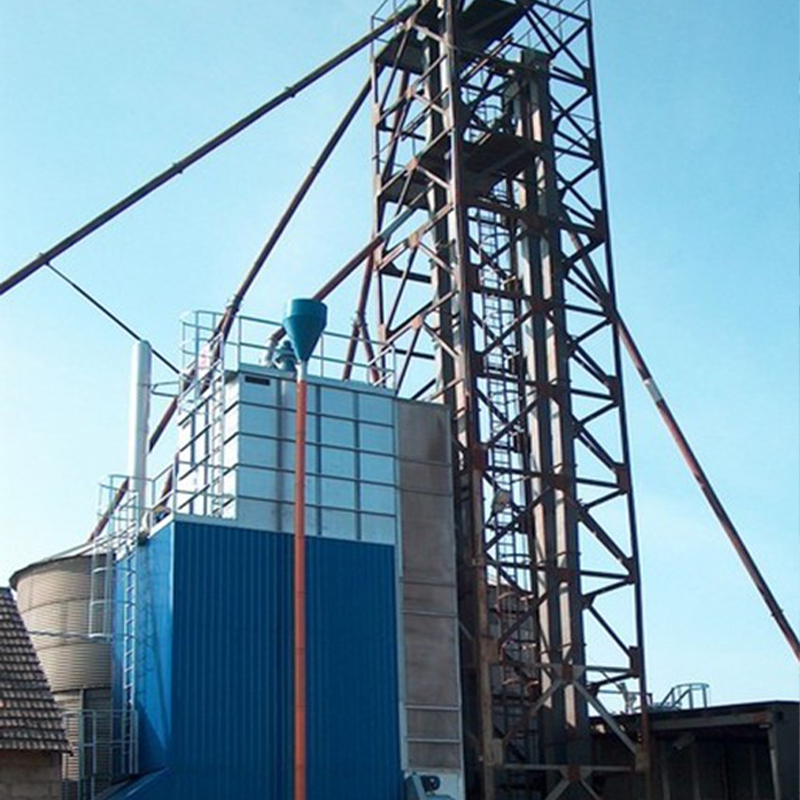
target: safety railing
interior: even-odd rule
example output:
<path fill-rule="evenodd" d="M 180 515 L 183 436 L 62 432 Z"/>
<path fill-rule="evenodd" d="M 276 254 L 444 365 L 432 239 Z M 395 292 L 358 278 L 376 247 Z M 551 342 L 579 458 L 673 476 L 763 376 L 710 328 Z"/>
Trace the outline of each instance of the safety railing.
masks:
<path fill-rule="evenodd" d="M 654 708 L 663 710 L 674 709 L 691 709 L 707 707 L 709 702 L 709 684 L 696 682 L 674 685 L 660 702 L 655 704 Z"/>
<path fill-rule="evenodd" d="M 699 682 L 679 684 L 672 687 L 662 700 L 654 701 L 652 693 L 648 693 L 645 699 L 640 692 L 630 690 L 624 680 L 606 683 L 599 693 L 604 696 L 606 705 L 618 713 L 639 713 L 645 704 L 652 711 L 686 710 L 708 707 L 709 702 L 710 688 L 709 684 Z"/>
<path fill-rule="evenodd" d="M 197 310 L 183 315 L 181 319 L 181 348 L 183 373 L 196 375 L 195 383 L 201 384 L 215 364 L 221 363 L 225 371 L 237 371 L 242 365 L 285 366 L 292 355 L 286 350 L 286 338 L 279 336 L 283 326 L 280 322 L 242 315 L 238 316 L 223 346 L 219 346 L 219 340 L 215 333 L 223 315 L 219 311 Z M 350 335 L 325 330 L 321 336 L 316 350 L 307 367 L 307 375 L 338 380 L 342 379 L 347 368 L 348 379 L 393 389 L 396 372 L 396 355 L 393 349 L 381 346 L 376 342 L 360 340 L 360 350 L 368 352 L 380 352 L 380 360 L 349 358 L 352 340 Z"/>
<path fill-rule="evenodd" d="M 418 0 L 383 0 L 373 13 L 371 17 L 371 25 L 372 29 L 377 27 L 392 17 L 412 6 L 419 5 Z"/>
<path fill-rule="evenodd" d="M 73 748 L 62 758 L 62 800 L 93 800 L 113 783 L 135 774 L 136 766 L 136 734 L 131 738 L 125 734 L 123 715 L 119 710 L 84 710 L 64 712 L 62 716 L 67 737 Z M 133 719 L 134 735 L 138 726 L 135 713 Z"/>

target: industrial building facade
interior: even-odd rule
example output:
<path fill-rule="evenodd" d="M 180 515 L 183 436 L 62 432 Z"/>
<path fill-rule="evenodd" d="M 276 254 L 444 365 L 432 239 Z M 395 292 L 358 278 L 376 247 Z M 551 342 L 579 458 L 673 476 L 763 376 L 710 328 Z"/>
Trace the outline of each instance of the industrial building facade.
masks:
<path fill-rule="evenodd" d="M 298 782 L 291 765 L 298 684 L 308 691 L 308 789 L 313 800 L 414 800 L 435 796 L 460 800 L 789 799 L 797 795 L 785 743 L 797 734 L 780 709 L 679 716 L 651 707 L 646 681 L 641 579 L 634 508 L 591 27 L 587 1 L 424 0 L 387 4 L 374 21 L 371 77 L 325 150 L 330 150 L 366 96 L 372 99 L 374 239 L 317 293 L 323 296 L 364 265 L 352 332 L 336 356 L 323 340 L 308 383 L 306 470 L 296 476 L 297 387 L 291 353 L 279 347 L 286 328 L 238 314 L 253 271 L 223 313 L 197 312 L 186 325 L 177 394 L 149 438 L 146 412 L 137 417 L 137 467 L 112 482 L 89 550 L 33 565 L 14 576 L 22 607 L 62 706 L 72 714 L 75 751 L 65 774 L 69 800 L 288 797 Z M 307 536 L 307 683 L 292 683 L 292 555 Z M 174 415 L 177 421 L 176 457 L 161 474 L 146 476 L 145 457 Z M 137 377 L 141 413 L 149 401 L 151 383 Z M 370 303 L 377 314 L 372 337 L 367 312 Z M 236 335 L 251 322 L 255 336 Z"/>
<path fill-rule="evenodd" d="M 139 732 L 138 767 L 143 775 L 155 775 L 146 795 L 134 782 L 131 797 L 290 797 L 292 778 L 291 537 L 285 534 L 175 519 L 164 525 L 138 552 L 139 592 L 136 694 Z M 396 797 L 400 762 L 394 547 L 314 537 L 308 547 L 309 608 L 308 623 L 309 793 L 325 799 L 342 796 L 343 786 L 352 797 Z"/>
<path fill-rule="evenodd" d="M 117 548 L 110 563 L 103 551 L 42 562 L 19 572 L 14 579 L 28 627 L 72 634 L 34 638 L 66 717 L 74 749 L 64 774 L 67 800 L 116 799 L 291 797 L 292 785 L 291 528 L 283 522 L 292 503 L 293 374 L 271 367 L 240 362 L 215 388 L 226 392 L 215 417 L 211 385 L 185 408 L 172 508 L 152 506 L 147 527 L 105 544 Z M 435 776 L 439 787 L 430 794 L 465 800 L 455 549 L 448 416 L 442 405 L 409 402 L 368 384 L 311 378 L 308 495 L 308 654 L 309 793 L 320 800 L 348 798 L 403 800 L 410 775 Z M 730 798 L 787 800 L 796 786 L 796 704 L 764 708 L 653 712 L 655 800 Z M 592 721 L 593 747 L 604 763 L 625 765 L 619 739 L 599 716 Z M 600 790 L 619 800 L 643 797 L 644 787 L 623 769 L 607 776 Z M 112 631 L 90 639 L 91 613 L 103 619 L 102 603 L 110 603 Z M 225 449 L 222 462 L 215 461 L 214 438 Z M 223 468 L 223 481 L 212 479 L 215 468 Z"/>
<path fill-rule="evenodd" d="M 150 513 L 147 531 L 119 528 L 91 554 L 35 565 L 14 577 L 31 623 L 49 613 L 54 630 L 91 633 L 91 618 L 111 621 L 111 630 L 83 639 L 39 638 L 49 665 L 83 701 L 84 717 L 97 710 L 86 705 L 88 689 L 106 698 L 105 739 L 81 746 L 103 754 L 96 776 L 85 775 L 75 800 L 99 796 L 104 786 L 117 785 L 109 797 L 290 797 L 292 782 L 291 524 L 295 376 L 273 368 L 244 363 L 184 408 L 174 498 L 162 520 Z M 308 463 L 308 615 L 309 791 L 318 798 L 402 798 L 407 774 L 436 775 L 445 796 L 464 797 L 449 422 L 444 407 L 399 400 L 387 389 L 319 378 L 310 383 Z M 210 443 L 217 439 L 224 452 L 220 462 Z M 62 611 L 80 605 L 69 621 Z M 223 414 L 209 411 L 219 400 Z"/>

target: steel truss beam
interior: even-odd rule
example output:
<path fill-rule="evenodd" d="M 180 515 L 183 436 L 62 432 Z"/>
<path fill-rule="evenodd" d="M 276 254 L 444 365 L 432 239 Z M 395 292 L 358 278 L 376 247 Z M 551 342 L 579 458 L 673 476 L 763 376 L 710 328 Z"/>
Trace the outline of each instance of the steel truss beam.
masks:
<path fill-rule="evenodd" d="M 402 395 L 437 399 L 452 408 L 456 478 L 462 674 L 468 796 L 472 799 L 610 797 L 606 789 L 645 766 L 647 742 L 619 725 L 600 691 L 629 681 L 646 698 L 642 645 L 641 591 L 600 141 L 590 22 L 583 3 L 430 0 L 420 3 L 402 31 L 374 47 L 372 66 L 375 231 L 403 215 L 403 222 L 368 261 L 353 330 L 352 353 L 367 342 L 365 309 L 371 297 L 377 314 L 378 347 L 366 357 L 378 363 L 392 350 L 403 355 L 397 378 Z M 600 728 L 618 744 L 614 763 L 596 744 Z M 645 719 L 635 730 L 648 731 Z"/>

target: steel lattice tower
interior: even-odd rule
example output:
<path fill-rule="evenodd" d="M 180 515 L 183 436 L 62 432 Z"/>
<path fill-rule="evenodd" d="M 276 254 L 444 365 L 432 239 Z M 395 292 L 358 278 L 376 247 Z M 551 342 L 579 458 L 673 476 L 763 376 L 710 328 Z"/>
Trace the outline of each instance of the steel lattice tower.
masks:
<path fill-rule="evenodd" d="M 624 727 L 606 708 L 604 690 L 627 683 L 628 698 L 645 696 L 640 585 L 603 172 L 590 16 L 587 2 L 427 0 L 406 20 L 400 33 L 376 46 L 372 61 L 375 230 L 398 226 L 386 244 L 372 255 L 360 305 L 370 293 L 377 308 L 379 359 L 398 356 L 397 378 L 401 394 L 444 402 L 453 410 L 462 673 L 468 797 L 477 798 L 609 797 L 602 786 L 646 765 L 646 728 L 638 711 Z M 597 743 L 605 737 L 616 740 L 616 750 Z M 366 335 L 365 318 L 355 321 Z"/>

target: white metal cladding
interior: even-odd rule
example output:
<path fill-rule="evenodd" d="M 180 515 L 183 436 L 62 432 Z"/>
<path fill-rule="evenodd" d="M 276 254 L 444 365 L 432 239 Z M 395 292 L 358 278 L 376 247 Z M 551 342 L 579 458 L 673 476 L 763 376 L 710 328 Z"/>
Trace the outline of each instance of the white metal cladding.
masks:
<path fill-rule="evenodd" d="M 311 376 L 308 389 L 306 512 L 307 535 L 393 544 L 397 542 L 398 516 L 395 397 L 391 391 L 356 382 L 340 382 Z M 226 375 L 222 494 L 228 501 L 222 510 L 222 518 L 234 519 L 243 526 L 291 533 L 293 525 L 295 401 L 294 376 L 279 370 L 253 365 L 243 365 L 240 371 Z M 209 482 L 209 398 L 179 420 L 178 513 L 203 515 L 208 505 L 202 495 Z"/>
<path fill-rule="evenodd" d="M 111 682 L 110 649 L 108 642 L 89 639 L 88 611 L 89 607 L 91 558 L 87 556 L 73 556 L 32 565 L 16 573 L 12 580 L 17 593 L 17 604 L 25 625 L 32 634 L 33 644 L 53 692 L 57 693 L 90 688 L 109 688 Z"/>

